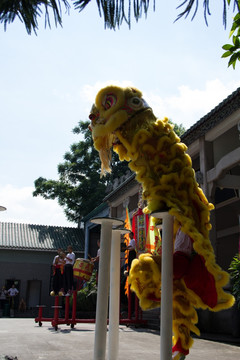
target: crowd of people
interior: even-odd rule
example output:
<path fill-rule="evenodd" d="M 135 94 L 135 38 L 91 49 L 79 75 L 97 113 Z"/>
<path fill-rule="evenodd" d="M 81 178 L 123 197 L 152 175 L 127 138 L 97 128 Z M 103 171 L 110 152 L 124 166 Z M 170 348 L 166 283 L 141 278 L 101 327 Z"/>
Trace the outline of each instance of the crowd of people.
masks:
<path fill-rule="evenodd" d="M 16 297 L 19 293 L 18 289 L 16 288 L 14 284 L 7 290 L 3 285 L 0 294 L 0 308 L 3 309 L 4 309 L 5 304 L 9 303 L 10 304 L 10 308 L 14 309 L 16 305 L 15 299 Z"/>

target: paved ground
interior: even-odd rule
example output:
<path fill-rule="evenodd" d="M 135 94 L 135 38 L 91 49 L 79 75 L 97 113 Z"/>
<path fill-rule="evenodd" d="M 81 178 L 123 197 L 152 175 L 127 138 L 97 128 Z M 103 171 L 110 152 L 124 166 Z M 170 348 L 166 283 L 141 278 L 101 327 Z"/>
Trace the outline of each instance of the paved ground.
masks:
<path fill-rule="evenodd" d="M 66 325 L 59 325 L 58 330 L 53 329 L 50 322 L 43 322 L 42 327 L 35 323 L 33 319 L 5 318 L 0 318 L 0 359 L 3 360 L 5 355 L 13 358 L 17 357 L 18 360 L 84 360 L 86 359 L 93 360 L 94 336 L 95 324 L 77 324 L 73 329 Z M 128 327 L 120 325 L 119 330 L 119 355 L 118 360 L 160 360 L 160 337 L 158 332 L 142 328 Z M 195 339 L 193 347 L 187 360 L 240 360 L 240 347 L 236 345 L 229 345 L 224 343 L 199 339 Z"/>

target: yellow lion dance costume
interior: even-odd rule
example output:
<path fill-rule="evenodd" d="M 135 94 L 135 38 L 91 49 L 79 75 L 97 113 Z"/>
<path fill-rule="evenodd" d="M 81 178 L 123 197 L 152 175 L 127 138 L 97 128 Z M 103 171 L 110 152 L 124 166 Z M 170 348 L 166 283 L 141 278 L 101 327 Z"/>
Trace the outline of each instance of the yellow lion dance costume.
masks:
<path fill-rule="evenodd" d="M 143 199 L 147 201 L 147 206 L 144 210 L 145 214 L 167 209 L 174 218 L 174 243 L 176 240 L 176 234 L 185 239 L 192 250 L 187 254 L 178 250 L 174 254 L 173 305 L 173 359 L 183 359 L 188 353 L 193 341 L 190 335 L 191 331 L 198 335 L 201 334 L 196 326 L 198 320 L 196 308 L 208 309 L 212 311 L 217 311 L 231 307 L 235 301 L 232 295 L 224 292 L 223 287 L 229 280 L 229 276 L 216 264 L 214 252 L 209 239 L 210 222 L 210 210 L 214 208 L 208 201 L 195 180 L 195 173 L 192 167 L 191 158 L 186 153 L 187 147 L 173 131 L 173 127 L 166 117 L 162 120 L 156 118 L 151 109 L 142 97 L 142 93 L 136 88 L 122 88 L 115 86 L 109 86 L 99 91 L 89 117 L 91 121 L 91 129 L 95 147 L 99 152 L 102 165 L 101 171 L 102 175 L 110 171 L 111 147 L 118 154 L 121 161 L 126 160 L 130 162 L 128 167 L 136 173 L 136 180 L 143 186 Z M 145 310 L 160 306 L 161 294 L 161 257 L 143 253 L 139 258 L 133 261 L 129 277 L 130 288 L 135 291 L 140 300 L 140 306 Z"/>

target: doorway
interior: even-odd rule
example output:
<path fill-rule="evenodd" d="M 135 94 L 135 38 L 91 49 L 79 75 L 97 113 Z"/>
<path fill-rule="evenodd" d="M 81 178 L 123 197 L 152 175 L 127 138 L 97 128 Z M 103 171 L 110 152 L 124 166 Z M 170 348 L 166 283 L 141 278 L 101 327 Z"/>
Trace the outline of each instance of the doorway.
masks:
<path fill-rule="evenodd" d="M 40 304 L 41 294 L 41 288 L 42 282 L 39 280 L 28 280 L 27 287 L 27 308 L 30 309 L 37 307 L 35 306 Z"/>

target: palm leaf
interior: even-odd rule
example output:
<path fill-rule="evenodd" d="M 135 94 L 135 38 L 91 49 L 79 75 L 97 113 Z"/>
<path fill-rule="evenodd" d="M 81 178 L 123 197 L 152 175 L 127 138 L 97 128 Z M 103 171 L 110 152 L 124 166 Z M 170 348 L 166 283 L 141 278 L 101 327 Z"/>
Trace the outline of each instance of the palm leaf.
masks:
<path fill-rule="evenodd" d="M 143 14 L 147 15 L 149 8 L 150 0 L 96 0 L 100 16 L 103 16 L 104 18 L 105 27 L 107 27 L 111 29 L 115 29 L 121 25 L 123 20 L 128 24 L 129 28 L 131 24 L 132 12 L 136 22 L 141 18 Z M 75 9 L 81 11 L 89 4 L 91 0 L 76 0 L 74 3 Z M 155 0 L 153 0 L 153 9 L 155 12 Z"/>
<path fill-rule="evenodd" d="M 188 17 L 193 10 L 193 13 L 191 20 L 193 20 L 198 10 L 199 0 L 185 0 L 176 8 L 181 8 L 185 5 L 185 9 L 178 15 L 176 21 L 182 17 Z M 227 5 L 229 6 L 231 2 L 231 0 L 223 0 L 223 23 L 226 28 L 227 20 Z M 210 10 L 209 3 L 210 0 L 203 0 L 204 14 L 205 21 L 208 26 L 207 17 L 211 14 Z M 234 9 L 235 9 L 236 6 L 239 12 L 239 0 L 232 0 Z M 194 11 L 193 9 L 193 8 L 195 4 L 195 8 Z"/>
<path fill-rule="evenodd" d="M 61 5 L 60 0 L 1 0 L 0 3 L 0 22 L 4 24 L 5 31 L 8 24 L 12 23 L 16 17 L 20 19 L 25 25 L 26 29 L 30 35 L 33 30 L 36 34 L 36 30 L 38 29 L 38 17 L 42 15 L 43 11 L 41 10 L 44 9 L 45 11 L 45 24 L 50 26 L 50 22 L 49 9 L 51 9 L 53 13 L 54 19 L 56 25 L 58 24 L 62 25 L 61 14 Z M 67 0 L 61 0 L 66 9 L 68 11 L 70 6 Z"/>

